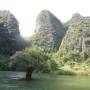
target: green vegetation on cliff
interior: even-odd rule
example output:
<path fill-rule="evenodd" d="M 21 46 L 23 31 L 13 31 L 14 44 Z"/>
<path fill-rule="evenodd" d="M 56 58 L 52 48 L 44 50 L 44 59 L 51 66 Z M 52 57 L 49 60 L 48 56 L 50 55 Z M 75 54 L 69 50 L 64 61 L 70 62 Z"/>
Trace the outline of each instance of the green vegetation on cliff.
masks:
<path fill-rule="evenodd" d="M 89 62 L 90 54 L 90 17 L 82 17 L 81 15 L 81 17 L 77 15 L 76 15 L 74 16 L 73 16 L 71 20 L 66 23 L 66 24 L 68 28 L 68 29 L 64 38 L 63 39 L 62 43 L 61 44 L 58 52 L 57 52 L 59 57 L 63 59 L 64 62 L 70 61 L 71 59 L 71 61 L 82 62 Z"/>
<path fill-rule="evenodd" d="M 53 50 L 51 51 L 57 51 L 58 50 L 61 43 L 63 36 L 64 38 L 65 30 L 63 24 L 59 21 L 60 20 L 55 17 L 57 16 L 54 16 L 51 12 L 47 10 L 43 10 L 43 12 L 42 10 L 38 16 L 37 15 L 36 25 L 35 34 L 32 36 L 31 41 L 33 44 L 37 45 L 46 49 L 49 48 Z"/>

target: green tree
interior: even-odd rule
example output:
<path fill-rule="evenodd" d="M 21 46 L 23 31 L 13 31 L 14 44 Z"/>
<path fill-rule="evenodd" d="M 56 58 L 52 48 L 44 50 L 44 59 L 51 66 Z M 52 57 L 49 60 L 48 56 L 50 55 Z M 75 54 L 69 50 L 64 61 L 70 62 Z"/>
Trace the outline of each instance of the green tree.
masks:
<path fill-rule="evenodd" d="M 19 67 L 24 68 L 22 69 L 26 71 L 26 80 L 30 80 L 31 78 L 32 72 L 36 69 L 40 69 L 44 67 L 47 62 L 47 61 L 49 57 L 44 53 L 42 49 L 37 47 L 32 47 L 34 48 L 27 48 L 24 50 L 19 52 L 15 52 L 17 53 L 15 54 L 11 57 L 11 61 L 10 66 L 15 66 L 16 68 Z"/>

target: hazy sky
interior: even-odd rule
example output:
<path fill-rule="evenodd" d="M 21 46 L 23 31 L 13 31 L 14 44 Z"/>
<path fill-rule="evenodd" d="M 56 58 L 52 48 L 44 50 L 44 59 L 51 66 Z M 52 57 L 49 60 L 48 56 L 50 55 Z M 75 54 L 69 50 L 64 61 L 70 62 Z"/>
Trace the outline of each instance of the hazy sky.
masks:
<path fill-rule="evenodd" d="M 0 0 L 0 9 L 3 10 L 8 10 L 15 15 L 18 20 L 20 24 L 19 27 L 20 25 L 20 29 L 21 35 L 25 37 L 30 36 L 33 34 L 35 28 L 35 24 L 36 18 L 38 14 L 41 10 L 48 9 L 50 11 L 56 16 L 63 22 L 64 22 L 71 18 L 72 14 L 75 13 L 79 12 L 82 15 L 86 16 L 90 16 L 90 0 Z"/>

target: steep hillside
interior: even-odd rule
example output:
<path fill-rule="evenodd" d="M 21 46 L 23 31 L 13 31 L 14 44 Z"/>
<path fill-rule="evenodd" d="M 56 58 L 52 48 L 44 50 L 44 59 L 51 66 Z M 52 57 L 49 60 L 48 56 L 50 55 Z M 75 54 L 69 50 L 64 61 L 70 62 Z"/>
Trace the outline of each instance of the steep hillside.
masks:
<path fill-rule="evenodd" d="M 54 51 L 57 51 L 61 43 L 63 36 L 64 38 L 65 30 L 63 24 L 55 17 L 57 16 L 54 16 L 51 12 L 47 10 L 42 10 L 44 11 L 41 11 L 39 15 L 37 17 L 36 24 L 36 28 L 35 33 L 31 39 L 31 41 L 35 44 L 45 48 L 46 49 L 50 48 L 51 49 Z"/>
<path fill-rule="evenodd" d="M 23 38 L 21 36 L 19 31 L 19 27 L 18 22 L 14 16 L 13 14 L 12 14 L 8 11 L 0 11 L 0 54 L 7 55 L 11 55 L 15 53 L 16 51 L 21 50 L 22 50 L 23 47 L 24 49 L 25 43 L 25 42 Z"/>
<path fill-rule="evenodd" d="M 58 53 L 59 60 L 61 60 L 65 62 L 72 60 L 75 61 L 79 62 L 84 61 L 85 61 L 89 62 L 90 60 L 89 61 L 90 55 L 90 17 L 84 17 L 79 14 L 74 14 L 70 20 L 66 23 L 66 25 L 68 29 L 64 38 L 62 42 L 59 50 Z"/>

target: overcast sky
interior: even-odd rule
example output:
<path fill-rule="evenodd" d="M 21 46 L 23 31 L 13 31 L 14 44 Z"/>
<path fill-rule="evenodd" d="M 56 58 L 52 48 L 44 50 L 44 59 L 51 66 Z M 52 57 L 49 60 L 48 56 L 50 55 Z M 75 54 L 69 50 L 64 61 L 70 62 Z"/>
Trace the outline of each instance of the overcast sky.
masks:
<path fill-rule="evenodd" d="M 41 10 L 48 9 L 50 11 L 56 16 L 63 22 L 64 22 L 71 18 L 72 14 L 77 13 L 77 12 L 81 14 L 82 15 L 86 16 L 90 16 L 90 0 L 0 0 L 0 9 L 3 10 L 8 10 L 15 15 L 15 16 L 18 20 L 20 24 L 19 23 L 21 35 L 25 37 L 30 36 L 33 34 L 35 28 L 35 24 L 36 18 L 38 14 Z"/>

